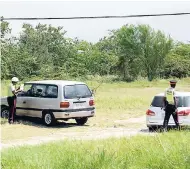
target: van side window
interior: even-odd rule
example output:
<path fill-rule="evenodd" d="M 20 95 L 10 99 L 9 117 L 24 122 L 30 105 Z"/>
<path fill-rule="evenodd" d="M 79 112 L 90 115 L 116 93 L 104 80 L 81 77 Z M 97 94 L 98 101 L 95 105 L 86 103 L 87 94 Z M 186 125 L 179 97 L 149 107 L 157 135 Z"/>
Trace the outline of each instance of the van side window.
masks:
<path fill-rule="evenodd" d="M 33 86 L 32 84 L 31 92 L 31 96 L 34 97 L 45 97 L 46 93 L 45 94 L 46 89 L 46 85 L 40 85 L 42 84 L 37 85 L 39 84 L 34 84 Z"/>
<path fill-rule="evenodd" d="M 30 96 L 31 96 L 31 92 L 32 84 L 24 84 L 24 88 L 22 92 L 21 92 L 16 96 L 21 97 L 22 97 L 25 96 L 23 97 L 28 96 L 26 97 Z"/>
<path fill-rule="evenodd" d="M 54 85 L 50 85 L 47 87 L 46 96 L 44 97 L 49 98 L 57 98 L 58 96 L 58 87 Z"/>

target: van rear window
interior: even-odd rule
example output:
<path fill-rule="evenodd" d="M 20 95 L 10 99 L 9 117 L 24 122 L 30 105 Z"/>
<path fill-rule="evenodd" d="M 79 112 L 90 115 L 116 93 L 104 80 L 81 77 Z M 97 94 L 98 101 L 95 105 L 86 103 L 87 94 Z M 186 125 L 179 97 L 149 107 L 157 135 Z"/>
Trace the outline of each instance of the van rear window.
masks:
<path fill-rule="evenodd" d="M 88 87 L 86 85 L 82 84 L 79 84 L 75 85 L 68 85 L 64 87 L 64 98 L 67 99 L 82 98 L 87 98 L 92 96 L 92 94 Z"/>

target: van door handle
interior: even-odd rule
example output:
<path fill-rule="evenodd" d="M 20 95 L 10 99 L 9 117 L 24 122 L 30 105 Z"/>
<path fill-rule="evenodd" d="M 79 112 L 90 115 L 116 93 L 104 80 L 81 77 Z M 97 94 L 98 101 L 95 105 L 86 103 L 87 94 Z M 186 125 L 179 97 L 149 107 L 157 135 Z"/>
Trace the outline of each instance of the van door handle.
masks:
<path fill-rule="evenodd" d="M 23 104 L 27 103 L 25 102 L 27 101 L 23 101 Z"/>

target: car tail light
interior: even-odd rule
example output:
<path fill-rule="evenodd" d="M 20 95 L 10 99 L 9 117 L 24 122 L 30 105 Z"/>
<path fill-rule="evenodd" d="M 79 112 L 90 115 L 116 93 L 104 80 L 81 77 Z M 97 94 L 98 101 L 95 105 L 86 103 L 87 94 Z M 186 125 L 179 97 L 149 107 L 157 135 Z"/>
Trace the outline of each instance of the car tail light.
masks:
<path fill-rule="evenodd" d="M 94 100 L 90 100 L 89 103 L 90 106 L 93 106 L 94 104 Z"/>
<path fill-rule="evenodd" d="M 178 116 L 186 116 L 190 115 L 190 109 L 186 110 L 185 110 L 177 112 Z"/>
<path fill-rule="evenodd" d="M 67 108 L 71 105 L 70 104 L 69 102 L 60 102 L 60 108 Z"/>
<path fill-rule="evenodd" d="M 155 116 L 155 112 L 152 111 L 148 109 L 146 112 L 146 115 L 151 116 Z"/>

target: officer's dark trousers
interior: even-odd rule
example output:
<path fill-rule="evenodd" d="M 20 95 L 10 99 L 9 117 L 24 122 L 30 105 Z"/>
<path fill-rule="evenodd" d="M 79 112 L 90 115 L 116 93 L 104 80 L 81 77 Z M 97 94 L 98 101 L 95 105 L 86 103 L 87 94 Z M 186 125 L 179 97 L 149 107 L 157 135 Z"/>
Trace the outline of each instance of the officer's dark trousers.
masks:
<path fill-rule="evenodd" d="M 172 105 L 168 104 L 166 107 L 165 112 L 165 116 L 163 124 L 163 127 L 166 131 L 167 129 L 169 120 L 171 115 L 172 115 L 177 128 L 179 129 L 179 124 L 177 112 L 176 114 L 175 111 L 176 109 L 174 105 Z"/>
<path fill-rule="evenodd" d="M 13 123 L 15 119 L 16 107 L 16 96 L 11 96 L 13 97 L 8 97 L 7 100 L 9 107 L 9 117 L 8 121 L 10 124 L 11 120 Z"/>

